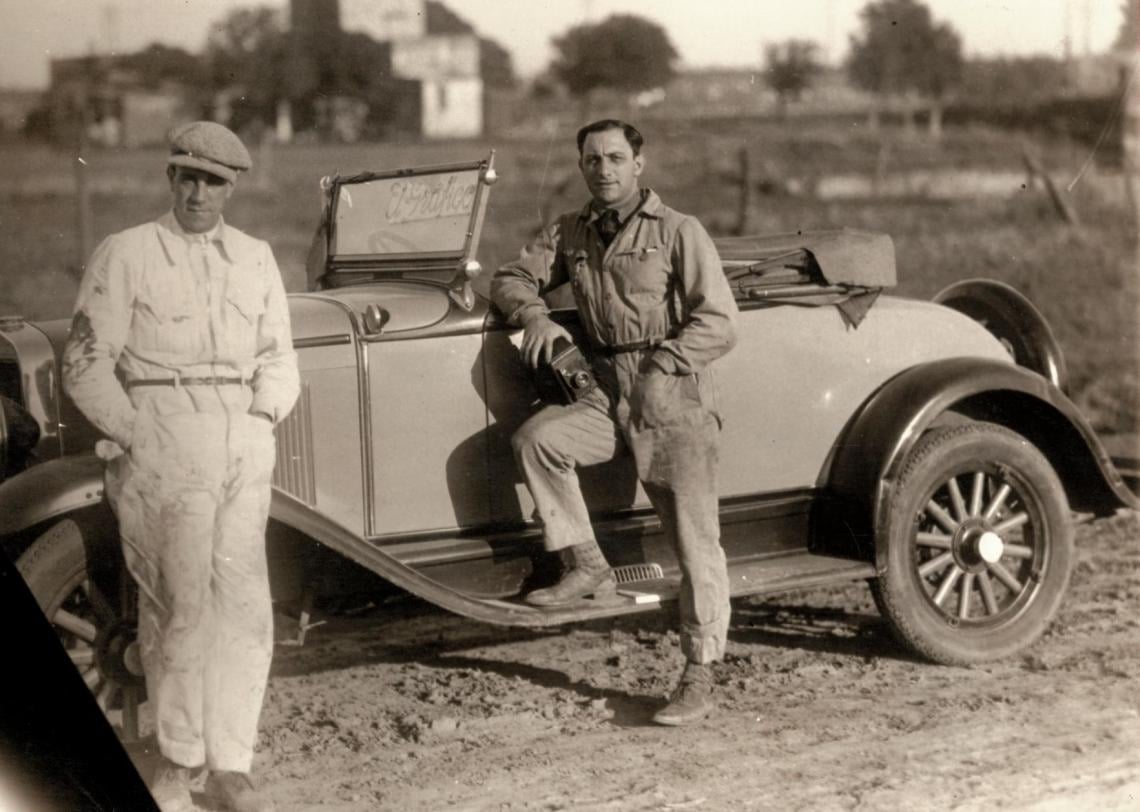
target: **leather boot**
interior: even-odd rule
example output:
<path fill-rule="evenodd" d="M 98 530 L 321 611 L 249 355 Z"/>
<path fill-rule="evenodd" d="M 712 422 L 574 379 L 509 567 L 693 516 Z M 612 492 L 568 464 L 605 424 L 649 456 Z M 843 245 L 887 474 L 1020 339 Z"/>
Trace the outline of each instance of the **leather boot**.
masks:
<path fill-rule="evenodd" d="M 612 595 L 616 590 L 616 581 L 611 568 L 607 566 L 599 568 L 588 568 L 576 566 L 565 573 L 558 583 L 551 587 L 532 591 L 524 597 L 526 603 L 536 606 L 559 606 L 575 602 L 589 595 L 597 597 Z"/>
<path fill-rule="evenodd" d="M 712 696 L 713 678 L 711 665 L 687 662 L 683 673 L 676 688 L 670 697 L 668 704 L 654 715 L 653 721 L 658 724 L 672 726 L 680 726 L 700 720 L 709 714 L 715 708 Z"/>
<path fill-rule="evenodd" d="M 208 775 L 205 785 L 205 796 L 223 809 L 232 812 L 275 812 L 276 807 L 270 799 L 257 789 L 247 773 L 220 771 L 213 771 Z"/>
<path fill-rule="evenodd" d="M 162 756 L 147 787 L 160 812 L 192 812 L 194 808 L 189 789 L 190 777 L 190 769 L 171 761 Z"/>

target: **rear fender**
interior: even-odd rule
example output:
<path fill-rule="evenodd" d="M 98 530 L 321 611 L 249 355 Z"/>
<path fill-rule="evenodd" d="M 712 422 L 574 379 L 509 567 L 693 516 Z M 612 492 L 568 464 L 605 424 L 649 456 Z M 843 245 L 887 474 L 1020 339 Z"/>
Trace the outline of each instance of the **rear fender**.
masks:
<path fill-rule="evenodd" d="M 0 484 L 0 537 L 15 534 L 48 520 L 75 510 L 99 504 L 104 500 L 103 462 L 91 452 L 63 457 L 37 464 Z"/>
<path fill-rule="evenodd" d="M 1125 484 L 1099 440 L 1075 405 L 1044 377 L 1018 366 L 979 358 L 952 358 L 912 367 L 888 381 L 864 405 L 848 425 L 836 447 L 825 486 L 835 515 L 826 519 L 821 528 L 842 547 L 846 541 L 855 547 L 837 551 L 872 561 L 879 554 L 874 543 L 885 517 L 895 484 L 908 455 L 923 432 L 939 424 L 970 419 L 997 423 L 1021 434 L 1045 454 L 1060 477 L 1073 510 L 1106 516 L 1121 507 L 1140 507 L 1140 502 Z M 821 540 L 820 547 L 827 549 L 833 543 Z"/>
<path fill-rule="evenodd" d="M 952 284 L 938 293 L 932 301 L 963 313 L 978 322 L 1007 347 L 1017 364 L 1036 372 L 1048 380 L 1061 392 L 1068 393 L 1068 373 L 1062 350 L 1047 322 L 1030 300 L 1010 285 L 990 279 L 969 279 Z"/>

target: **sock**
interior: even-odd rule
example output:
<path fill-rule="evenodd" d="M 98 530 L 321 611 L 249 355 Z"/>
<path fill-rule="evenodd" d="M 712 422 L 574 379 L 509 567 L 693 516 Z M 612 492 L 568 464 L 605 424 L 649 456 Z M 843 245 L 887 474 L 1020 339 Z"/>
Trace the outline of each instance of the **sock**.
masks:
<path fill-rule="evenodd" d="M 580 568 L 591 571 L 606 569 L 609 565 L 595 539 L 572 547 L 575 565 Z"/>

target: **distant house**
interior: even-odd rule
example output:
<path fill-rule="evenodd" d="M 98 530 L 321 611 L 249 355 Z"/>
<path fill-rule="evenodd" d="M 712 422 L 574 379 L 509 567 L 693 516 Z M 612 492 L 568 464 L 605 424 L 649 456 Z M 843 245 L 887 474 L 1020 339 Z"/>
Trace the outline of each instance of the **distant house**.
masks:
<path fill-rule="evenodd" d="M 170 81 L 157 82 L 124 65 L 124 58 L 113 56 L 86 56 L 51 60 L 50 83 L 46 98 L 54 138 L 63 142 L 75 141 L 80 125 L 89 143 L 111 147 L 136 147 L 163 143 L 171 121 L 195 117 L 194 90 L 181 83 Z"/>
<path fill-rule="evenodd" d="M 482 43 L 473 28 L 439 3 L 428 0 L 290 0 L 290 26 L 303 35 L 306 27 L 335 24 L 347 32 L 360 32 L 390 47 L 390 64 L 376 68 L 390 70 L 393 94 L 407 95 L 409 83 L 415 86 L 416 103 L 410 107 L 398 99 L 394 105 L 401 113 L 412 108 L 416 118 L 415 134 L 428 138 L 478 137 L 484 130 L 484 83 L 481 73 Z"/>

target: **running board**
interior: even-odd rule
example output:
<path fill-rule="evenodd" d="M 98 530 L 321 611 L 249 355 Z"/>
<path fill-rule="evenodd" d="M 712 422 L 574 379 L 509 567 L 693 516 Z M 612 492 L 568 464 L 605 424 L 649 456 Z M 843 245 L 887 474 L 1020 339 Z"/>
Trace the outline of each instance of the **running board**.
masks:
<path fill-rule="evenodd" d="M 646 611 L 678 598 L 679 576 L 624 582 L 615 595 L 597 600 L 586 599 L 569 607 L 533 607 L 518 601 L 480 598 L 458 591 L 426 576 L 353 532 L 319 514 L 296 498 L 275 489 L 273 493 L 272 516 L 277 520 L 302 532 L 410 593 L 447 610 L 478 621 L 507 626 L 544 627 Z M 874 577 L 874 568 L 871 563 L 814 554 L 805 551 L 739 560 L 729 564 L 731 594 L 735 597 L 809 587 Z"/>
<path fill-rule="evenodd" d="M 813 554 L 805 551 L 778 556 L 758 558 L 729 564 L 730 594 L 735 598 L 872 578 L 876 572 L 870 563 Z M 615 595 L 598 598 L 588 598 L 569 606 L 540 608 L 527 606 L 514 600 L 489 600 L 485 602 L 517 615 L 512 625 L 534 627 L 551 626 L 647 611 L 679 598 L 680 576 L 664 577 L 623 582 L 619 568 L 618 589 Z M 662 570 L 658 564 L 634 565 L 639 568 Z M 518 615 L 519 609 L 531 614 Z"/>

